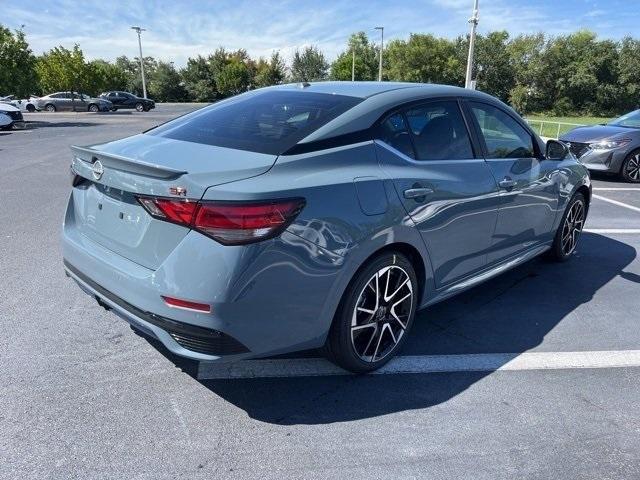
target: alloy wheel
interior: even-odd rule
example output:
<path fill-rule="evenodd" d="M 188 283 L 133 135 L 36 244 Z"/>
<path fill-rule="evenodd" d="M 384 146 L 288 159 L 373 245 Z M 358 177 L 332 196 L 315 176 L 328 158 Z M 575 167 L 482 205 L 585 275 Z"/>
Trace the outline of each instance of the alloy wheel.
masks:
<path fill-rule="evenodd" d="M 407 272 L 398 265 L 384 267 L 377 271 L 369 280 L 361 292 L 357 301 L 352 315 L 351 330 L 351 340 L 354 351 L 362 361 L 371 363 L 377 362 L 391 354 L 398 345 L 407 328 L 413 306 L 413 284 Z"/>
<path fill-rule="evenodd" d="M 640 181 L 640 152 L 628 158 L 630 159 L 626 162 L 625 169 L 626 176 L 633 181 Z"/>
<path fill-rule="evenodd" d="M 584 205 L 581 201 L 577 201 L 572 204 L 564 222 L 561 239 L 562 249 L 563 254 L 566 256 L 570 255 L 575 249 L 579 235 L 581 232 L 584 225 L 585 213 Z"/>

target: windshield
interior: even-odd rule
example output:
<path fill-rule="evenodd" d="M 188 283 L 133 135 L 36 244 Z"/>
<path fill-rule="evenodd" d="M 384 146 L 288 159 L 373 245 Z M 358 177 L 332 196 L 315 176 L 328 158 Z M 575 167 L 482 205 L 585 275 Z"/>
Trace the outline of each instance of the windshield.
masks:
<path fill-rule="evenodd" d="M 607 125 L 623 127 L 632 128 L 640 128 L 640 110 L 636 110 L 610 121 Z"/>
<path fill-rule="evenodd" d="M 362 99 L 354 97 L 311 92 L 266 90 L 261 92 L 244 94 L 176 119 L 149 131 L 148 134 L 160 136 L 178 140 L 271 154 L 281 154 L 295 145 L 302 139 L 320 127 L 359 103 Z"/>

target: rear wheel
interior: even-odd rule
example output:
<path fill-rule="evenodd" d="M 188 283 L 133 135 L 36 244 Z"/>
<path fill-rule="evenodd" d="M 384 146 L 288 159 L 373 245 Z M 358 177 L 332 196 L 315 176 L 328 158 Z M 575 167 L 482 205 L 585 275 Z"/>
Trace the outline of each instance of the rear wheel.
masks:
<path fill-rule="evenodd" d="M 630 153 L 627 157 L 623 163 L 621 170 L 621 175 L 624 180 L 628 182 L 635 183 L 640 183 L 640 149 Z"/>
<path fill-rule="evenodd" d="M 576 250 L 578 240 L 586 219 L 586 200 L 582 193 L 576 193 L 570 202 L 566 209 L 560 225 L 556 233 L 550 253 L 552 258 L 558 261 L 567 261 Z"/>
<path fill-rule="evenodd" d="M 47 104 L 45 107 L 45 110 L 50 113 L 56 112 L 56 108 L 55 105 L 51 104 Z"/>
<path fill-rule="evenodd" d="M 90 104 L 88 108 L 89 111 L 94 113 L 99 112 L 99 108 L 98 105 L 94 104 Z"/>
<path fill-rule="evenodd" d="M 417 305 L 418 284 L 414 269 L 406 257 L 400 253 L 388 252 L 376 257 L 364 268 L 359 271 L 355 276 L 343 297 L 333 322 L 325 348 L 330 359 L 341 367 L 356 373 L 364 373 L 378 369 L 390 360 L 402 346 L 413 322 Z"/>
<path fill-rule="evenodd" d="M 32 113 L 36 111 L 35 105 L 29 104 L 26 106 L 26 110 L 30 113 Z"/>
<path fill-rule="evenodd" d="M 145 111 L 144 110 L 144 106 L 141 102 L 137 102 L 135 106 L 136 111 L 141 112 Z"/>

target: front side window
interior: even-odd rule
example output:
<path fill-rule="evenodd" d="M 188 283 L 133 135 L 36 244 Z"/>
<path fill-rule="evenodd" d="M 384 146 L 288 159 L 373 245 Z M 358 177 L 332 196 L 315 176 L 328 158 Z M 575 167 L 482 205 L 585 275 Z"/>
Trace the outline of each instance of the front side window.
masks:
<path fill-rule="evenodd" d="M 456 101 L 439 101 L 412 108 L 406 111 L 406 115 L 412 135 L 418 160 L 439 160 L 462 159 L 472 159 L 474 156 L 468 132 L 458 105 Z"/>
<path fill-rule="evenodd" d="M 286 152 L 311 133 L 359 103 L 363 100 L 355 97 L 311 92 L 284 90 L 268 90 L 244 94 L 181 117 L 148 131 L 147 134 L 191 142 L 277 155 Z"/>
<path fill-rule="evenodd" d="M 378 133 L 378 138 L 382 141 L 411 158 L 415 158 L 413 147 L 409 132 L 403 114 L 397 113 L 386 118 L 381 124 Z"/>
<path fill-rule="evenodd" d="M 535 156 L 534 152 L 533 139 L 530 133 L 508 114 L 497 108 L 490 105 L 478 103 L 471 103 L 471 109 L 478 124 L 486 145 L 487 151 L 487 158 L 530 158 Z"/>

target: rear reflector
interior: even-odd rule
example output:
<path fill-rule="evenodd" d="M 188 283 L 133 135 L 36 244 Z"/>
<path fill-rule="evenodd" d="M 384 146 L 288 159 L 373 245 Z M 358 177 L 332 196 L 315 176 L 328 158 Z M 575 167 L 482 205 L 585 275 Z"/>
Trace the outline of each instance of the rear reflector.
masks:
<path fill-rule="evenodd" d="M 156 197 L 138 197 L 138 201 L 154 218 L 183 225 L 196 230 L 208 236 L 225 245 L 237 245 L 250 243 L 274 237 L 283 231 L 295 218 L 304 206 L 304 199 L 297 198 L 293 199 L 253 202 L 225 202 L 205 201 L 197 202 L 190 200 Z"/>
<path fill-rule="evenodd" d="M 210 313 L 211 309 L 210 305 L 201 303 L 193 302 L 175 298 L 164 296 L 162 297 L 165 303 L 169 306 L 174 308 L 178 308 L 200 312 L 206 313 Z"/>

